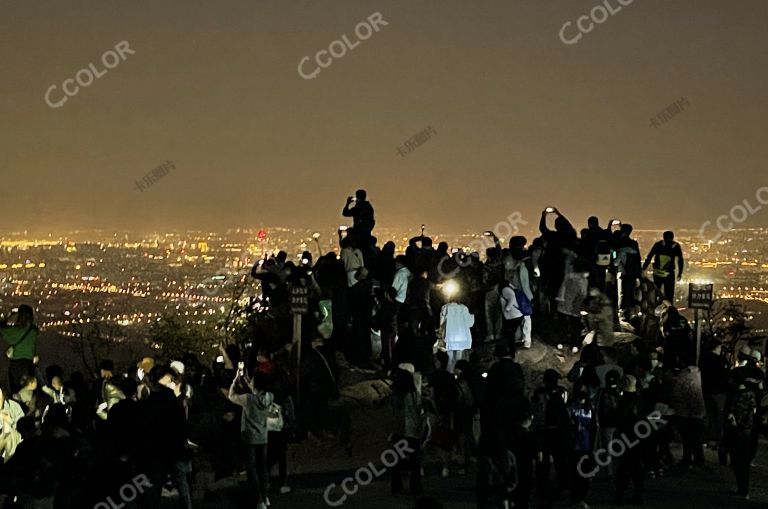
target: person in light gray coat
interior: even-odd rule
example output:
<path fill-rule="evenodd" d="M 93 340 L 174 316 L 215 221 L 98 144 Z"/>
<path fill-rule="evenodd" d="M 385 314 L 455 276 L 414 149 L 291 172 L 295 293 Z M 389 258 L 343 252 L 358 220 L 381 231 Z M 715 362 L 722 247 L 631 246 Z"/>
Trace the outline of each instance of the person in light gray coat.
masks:
<path fill-rule="evenodd" d="M 255 498 L 257 509 L 265 509 L 269 504 L 266 494 L 268 481 L 267 458 L 267 446 L 268 438 L 267 419 L 269 410 L 274 400 L 273 394 L 260 389 L 262 384 L 259 378 L 251 379 L 245 375 L 241 366 L 229 390 L 229 400 L 243 408 L 241 420 L 241 438 L 243 445 L 248 483 Z"/>

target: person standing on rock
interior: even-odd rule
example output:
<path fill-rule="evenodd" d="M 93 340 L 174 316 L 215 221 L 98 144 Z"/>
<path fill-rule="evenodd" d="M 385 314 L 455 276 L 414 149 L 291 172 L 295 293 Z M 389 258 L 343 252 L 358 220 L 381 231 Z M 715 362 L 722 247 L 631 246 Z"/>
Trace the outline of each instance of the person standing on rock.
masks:
<path fill-rule="evenodd" d="M 680 244 L 674 241 L 674 233 L 670 231 L 665 231 L 663 235 L 663 240 L 656 242 L 647 256 L 642 268 L 645 272 L 653 259 L 653 280 L 657 287 L 663 292 L 665 299 L 674 305 L 675 282 L 675 263 L 677 266 L 677 281 L 681 281 L 684 265 L 684 260 L 682 250 Z"/>

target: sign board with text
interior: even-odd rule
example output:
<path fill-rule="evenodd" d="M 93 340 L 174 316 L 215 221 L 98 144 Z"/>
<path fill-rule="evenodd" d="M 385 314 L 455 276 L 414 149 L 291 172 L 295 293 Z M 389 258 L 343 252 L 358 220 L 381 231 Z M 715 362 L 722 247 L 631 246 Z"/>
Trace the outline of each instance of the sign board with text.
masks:
<path fill-rule="evenodd" d="M 710 283 L 706 284 L 689 283 L 689 288 L 688 307 L 692 309 L 710 309 L 712 305 L 714 297 L 714 285 Z"/>
<path fill-rule="evenodd" d="M 291 289 L 290 298 L 291 313 L 296 314 L 307 314 L 309 307 L 309 287 L 295 286 Z"/>

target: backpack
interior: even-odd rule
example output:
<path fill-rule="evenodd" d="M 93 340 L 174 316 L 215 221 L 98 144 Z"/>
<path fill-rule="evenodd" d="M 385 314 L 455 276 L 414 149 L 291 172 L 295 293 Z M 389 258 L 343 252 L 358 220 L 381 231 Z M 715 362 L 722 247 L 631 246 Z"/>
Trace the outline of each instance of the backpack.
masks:
<path fill-rule="evenodd" d="M 517 302 L 519 311 L 521 312 L 523 316 L 530 316 L 533 310 L 532 303 L 522 288 L 522 284 L 521 269 L 526 265 L 522 262 L 517 262 L 517 267 L 510 275 L 509 283 L 514 292 Z"/>
<path fill-rule="evenodd" d="M 521 312 L 523 316 L 531 316 L 533 311 L 532 304 L 530 300 L 523 290 L 518 289 L 514 289 L 514 291 L 517 301 L 519 311 Z"/>

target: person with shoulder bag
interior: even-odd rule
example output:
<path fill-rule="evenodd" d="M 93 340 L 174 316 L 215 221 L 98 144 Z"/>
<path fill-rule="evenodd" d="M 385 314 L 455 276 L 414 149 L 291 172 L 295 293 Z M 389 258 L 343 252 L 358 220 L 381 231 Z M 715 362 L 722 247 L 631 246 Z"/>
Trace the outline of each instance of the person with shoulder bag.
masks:
<path fill-rule="evenodd" d="M 531 348 L 531 322 L 533 293 L 530 288 L 527 268 L 523 262 L 508 257 L 505 262 L 509 279 L 506 285 L 501 290 L 501 303 L 504 321 L 502 328 L 502 335 L 511 346 L 520 338 L 524 348 Z"/>
<path fill-rule="evenodd" d="M 270 503 L 267 497 L 268 476 L 267 465 L 268 425 L 269 411 L 274 401 L 274 394 L 263 389 L 264 377 L 259 372 L 255 373 L 254 379 L 248 378 L 244 372 L 244 363 L 240 363 L 237 374 L 230 388 L 228 396 L 230 401 L 243 408 L 241 419 L 241 438 L 245 451 L 245 459 L 248 482 L 251 492 L 255 500 L 257 509 L 266 509 Z"/>
<path fill-rule="evenodd" d="M 281 495 L 291 493 L 291 489 L 287 482 L 288 471 L 287 456 L 288 443 L 294 431 L 295 415 L 292 393 L 293 387 L 287 371 L 277 362 L 259 353 L 257 357 L 258 366 L 255 372 L 264 374 L 267 378 L 266 389 L 274 395 L 274 399 L 267 409 L 267 429 L 268 433 L 267 448 L 267 465 L 268 473 L 276 464 L 278 468 L 278 482 L 276 487 Z"/>

